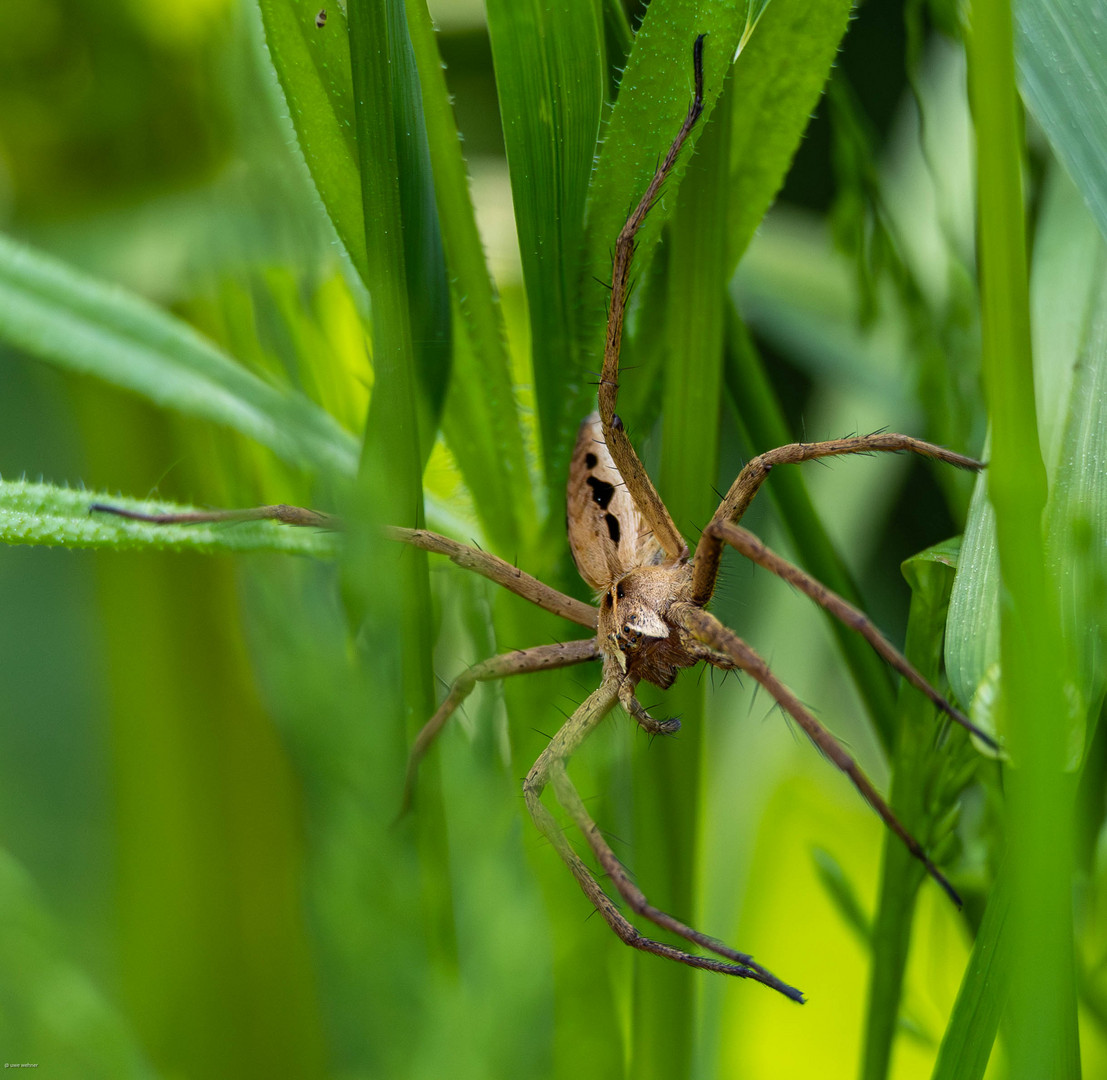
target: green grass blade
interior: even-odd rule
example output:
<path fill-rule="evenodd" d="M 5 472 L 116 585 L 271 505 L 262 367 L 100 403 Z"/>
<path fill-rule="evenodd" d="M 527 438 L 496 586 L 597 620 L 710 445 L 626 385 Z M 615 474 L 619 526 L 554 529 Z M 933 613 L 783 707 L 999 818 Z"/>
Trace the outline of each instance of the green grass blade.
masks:
<path fill-rule="evenodd" d="M 354 97 L 346 12 L 335 7 L 323 29 L 316 27 L 314 15 L 286 0 L 260 0 L 268 47 L 306 161 L 323 204 L 364 283 L 369 287 L 375 254 L 366 248 L 366 216 L 360 199 Z M 390 10 L 390 18 L 397 24 L 393 31 L 391 100 L 396 111 L 396 125 L 406 136 L 396 144 L 394 161 L 404 226 L 402 238 L 409 308 L 421 332 L 412 344 L 416 366 L 423 384 L 422 403 L 427 407 L 425 456 L 429 455 L 430 435 L 437 423 L 447 386 L 450 360 L 450 304 L 423 113 L 421 86 L 416 73 L 413 50 L 404 25 L 402 5 Z M 369 236 L 376 235 L 377 222 L 369 221 Z"/>
<path fill-rule="evenodd" d="M 200 508 L 154 500 L 142 500 L 24 481 L 0 481 L 0 543 L 119 550 L 164 550 L 228 553 L 269 552 L 327 557 L 334 555 L 338 543 L 334 534 L 262 521 L 214 524 L 162 525 L 130 520 L 90 511 L 92 504 L 103 504 L 145 514 L 192 512 Z"/>
<path fill-rule="evenodd" d="M 579 293 L 584 211 L 600 120 L 604 79 L 600 10 L 594 0 L 550 4 L 540 0 L 489 0 L 487 13 L 529 312 L 534 382 L 544 469 L 551 483 L 560 484 L 576 429 L 583 414 L 585 367 L 578 345 Z"/>
<path fill-rule="evenodd" d="M 411 280 L 406 273 L 404 230 L 417 228 L 403 213 L 415 211 L 412 202 L 404 203 L 398 170 L 400 141 L 411 133 L 400 126 L 394 97 L 401 92 L 394 80 L 415 80 L 414 70 L 401 59 L 409 46 L 402 0 L 355 0 L 348 8 L 357 138 L 369 262 L 366 281 L 372 303 L 374 381 L 358 483 L 358 511 L 353 516 L 349 557 L 346 565 L 347 583 L 358 603 L 375 614 L 365 627 L 381 677 L 400 678 L 409 727 L 422 722 L 433 711 L 434 697 L 431 678 L 432 620 L 427 559 L 416 551 L 398 563 L 395 574 L 381 575 L 387 546 L 369 523 L 421 525 L 424 519 L 422 488 L 423 447 L 419 425 L 426 412 L 421 407 L 412 329 Z"/>
<path fill-rule="evenodd" d="M 1015 87 L 1012 20 L 1009 0 L 974 0 L 968 43 L 970 96 L 975 121 L 984 374 L 992 428 L 988 489 L 996 520 L 996 540 L 1004 597 L 1000 612 L 1000 730 L 1004 733 L 1012 765 L 1007 774 L 1007 825 L 1015 887 L 1009 929 L 1012 939 L 1012 980 L 1008 1016 L 1011 1039 L 1011 1075 L 1016 1079 L 1075 1075 L 1079 1059 L 1076 1025 L 1072 924 L 1072 774 L 1066 775 L 1071 722 L 1063 686 L 1066 664 L 1055 575 L 1041 555 L 1043 515 L 1047 497 L 1046 472 L 1039 446 L 1031 353 L 1025 212 L 1022 187 L 1023 137 Z"/>
<path fill-rule="evenodd" d="M 731 146 L 730 267 L 735 266 L 778 192 L 824 88 L 853 8 L 849 0 L 773 0 L 765 8 L 735 66 L 732 106 L 735 112 L 735 126 Z"/>
<path fill-rule="evenodd" d="M 1009 858 L 1002 864 L 990 894 L 953 1010 L 939 1049 L 932 1080 L 979 1080 L 984 1075 L 1007 1000 L 1012 968 L 1011 938 L 1008 932 L 1013 885 Z"/>
<path fill-rule="evenodd" d="M 1107 239 L 1107 11 L 1099 0 L 1018 0 L 1014 3 L 1017 55 L 1021 89 L 1028 107 L 1046 134 L 1053 149 L 1079 189 L 1102 234 Z"/>
<path fill-rule="evenodd" d="M 935 743 L 940 721 L 935 707 L 911 685 L 901 681 L 889 803 L 897 817 L 928 851 L 935 853 L 946 837 L 934 834 L 971 772 L 974 753 L 963 733 L 952 729 L 940 749 Z M 866 1021 L 863 1080 L 883 1080 L 888 1074 L 900 1014 L 905 972 L 919 888 L 924 879 L 924 870 L 897 836 L 884 832 L 878 905 L 872 933 L 873 956 Z M 959 544 L 934 547 L 904 562 L 903 572 L 913 590 L 904 651 L 907 658 L 931 685 L 940 685 L 943 636 Z"/>
<path fill-rule="evenodd" d="M 1075 647 L 1075 655 L 1067 657 L 1079 708 L 1090 720 L 1097 716 L 1107 676 L 1099 656 L 1107 625 L 1103 602 L 1103 568 L 1093 552 L 1107 541 L 1107 443 L 1102 434 L 1107 425 L 1107 327 L 1103 316 L 1107 294 L 1107 248 L 1073 184 L 1056 168 L 1046 184 L 1036 241 L 1031 282 L 1035 384 L 1040 420 L 1039 442 L 1049 478 L 1050 494 L 1044 522 L 1045 546 L 1051 563 L 1066 581 L 1060 595 L 1065 640 Z M 964 702 L 973 704 L 983 724 L 996 726 L 990 710 L 1000 657 L 999 632 L 1000 588 L 994 512 L 987 500 L 987 475 L 975 492 L 964 544 L 964 571 L 959 574 L 952 604 L 947 663 L 956 694 Z M 1075 762 L 1091 734 L 1072 730 L 1070 752 Z"/>
<path fill-rule="evenodd" d="M 281 458 L 300 467 L 350 476 L 357 457 L 351 437 L 328 415 L 293 390 L 268 383 L 236 363 L 193 329 L 134 295 L 88 277 L 53 259 L 0 235 L 0 339 L 62 370 L 93 376 L 139 394 L 159 406 L 230 427 L 273 450 Z"/>
<path fill-rule="evenodd" d="M 468 176 L 431 21 L 423 0 L 409 0 L 406 6 L 415 57 L 420 76 L 429 150 L 435 176 L 438 211 L 458 312 L 453 373 L 442 421 L 444 433 L 478 509 L 486 534 L 503 551 L 515 550 L 522 523 L 534 521 L 534 506 L 499 303 L 485 260 L 470 194 Z"/>
<path fill-rule="evenodd" d="M 354 124 L 353 91 L 345 9 L 337 4 L 328 9 L 327 25 L 321 30 L 315 26 L 315 12 L 290 0 L 258 0 L 269 55 L 281 86 L 304 158 L 328 215 L 357 272 L 365 279 L 368 267 Z"/>

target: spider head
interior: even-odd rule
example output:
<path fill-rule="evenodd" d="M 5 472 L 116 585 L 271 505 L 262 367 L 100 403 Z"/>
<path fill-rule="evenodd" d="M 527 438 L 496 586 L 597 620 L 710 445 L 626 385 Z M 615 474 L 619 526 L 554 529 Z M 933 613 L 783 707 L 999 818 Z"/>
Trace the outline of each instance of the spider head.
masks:
<path fill-rule="evenodd" d="M 620 666 L 629 673 L 662 686 L 670 685 L 678 669 L 695 662 L 691 657 L 684 660 L 684 651 L 680 644 L 680 632 L 667 620 L 668 613 L 674 603 L 687 601 L 690 590 L 691 572 L 686 564 L 638 567 L 613 582 L 601 597 L 598 631 L 600 646 L 606 653 L 620 653 Z"/>

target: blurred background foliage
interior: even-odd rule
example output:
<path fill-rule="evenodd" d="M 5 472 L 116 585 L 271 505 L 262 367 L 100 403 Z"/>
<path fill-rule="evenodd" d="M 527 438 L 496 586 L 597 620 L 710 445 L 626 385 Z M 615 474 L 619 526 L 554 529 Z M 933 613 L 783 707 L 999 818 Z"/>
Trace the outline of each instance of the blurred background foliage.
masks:
<path fill-rule="evenodd" d="M 835 634 L 802 596 L 737 559 L 727 565 L 716 608 L 841 738 L 946 862 L 967 903 L 959 915 L 882 834 L 878 819 L 747 682 L 694 677 L 662 710 L 684 713 L 681 737 L 652 743 L 619 713 L 573 765 L 578 784 L 652 901 L 752 954 L 809 996 L 803 1009 L 757 987 L 678 969 L 628 951 L 607 931 L 523 813 L 518 783 L 552 731 L 596 683 L 589 667 L 479 689 L 423 768 L 417 812 L 397 822 L 406 749 L 428 711 L 397 680 L 401 627 L 413 616 L 445 681 L 479 658 L 568 635 L 566 627 L 452 567 L 431 562 L 431 597 L 410 599 L 393 587 L 413 558 L 387 549 L 367 571 L 291 555 L 9 548 L 0 556 L 0 1056 L 68 1077 L 783 1077 L 982 1076 L 993 1036 L 949 1022 L 1002 855 L 1000 770 L 955 737 L 935 741 L 933 715 L 878 672 L 849 675 Z M 752 68 L 715 144 L 704 142 L 685 181 L 693 196 L 665 201 L 673 225 L 637 278 L 621 408 L 689 535 L 746 458 L 775 442 L 892 428 L 981 455 L 986 431 L 974 248 L 973 137 L 956 5 L 870 0 L 857 8 L 781 193 L 724 295 L 680 288 L 703 269 L 728 275 L 756 219 L 708 250 L 695 205 L 724 206 L 750 145 L 742 109 L 760 90 L 770 111 L 792 91 Z M 295 388 L 338 422 L 336 462 L 360 439 L 375 382 L 366 287 L 377 251 L 357 252 L 360 205 L 319 171 L 345 152 L 304 135 L 326 101 L 288 98 L 299 72 L 290 29 L 341 53 L 345 13 L 336 5 L 321 32 L 307 3 L 48 1 L 0 8 L 0 224 L 17 242 L 169 310 L 269 384 Z M 687 106 L 686 43 L 656 76 L 669 94 L 636 166 L 600 159 L 591 234 L 579 230 L 593 143 L 535 145 L 579 187 L 578 219 L 541 214 L 558 177 L 506 165 L 527 139 L 504 134 L 536 113 L 502 4 L 439 0 L 431 6 L 502 321 L 479 330 L 467 295 L 412 327 L 419 352 L 436 317 L 453 339 L 453 372 L 431 379 L 444 437 L 422 446 L 428 524 L 488 548 L 581 597 L 560 529 L 567 439 L 589 406 L 589 335 L 602 317 L 604 293 L 573 295 L 583 277 L 535 285 L 542 260 L 520 255 L 511 203 L 540 251 L 601 270 L 618 224 Z M 0 344 L 0 476 L 211 506 L 283 502 L 332 508 L 350 501 L 349 474 L 269 449 L 203 413 L 164 410 L 132 392 Z M 794 509 L 804 487 L 776 475 L 746 523 L 789 556 L 831 565 L 888 635 L 940 677 L 939 652 L 957 545 L 899 571 L 902 561 L 962 531 L 973 478 L 892 457 L 808 467 L 809 500 L 843 562 L 826 555 Z M 1103 744 L 1093 736 L 1102 696 L 1102 491 L 1078 492 L 1061 507 L 1084 555 L 1072 640 L 1082 640 L 1075 960 L 1083 1066 L 1090 1077 L 1107 1071 Z M 1072 349 L 1050 359 L 1064 373 L 1082 347 L 1080 393 L 1100 401 L 1102 242 L 1096 231 L 1095 151 L 1050 139 L 1029 119 L 1028 196 L 1039 279 L 1074 281 Z M 631 160 L 637 145 L 607 108 L 642 10 L 608 3 L 565 15 L 556 32 L 579 35 L 579 100 Z M 969 632 L 980 608 L 956 595 L 966 647 L 947 659 L 956 691 L 986 719 L 995 656 Z M 1100 462 L 1095 410 L 1076 434 L 1042 436 L 1048 459 Z M 1055 102 L 1031 58 L 1023 68 L 1040 124 Z M 506 342 L 504 381 L 487 376 L 480 353 Z M 1057 419 L 1072 388 L 1048 381 L 1043 413 Z M 977 1043 L 975 1055 L 938 1050 L 951 1031 Z M 982 1013 L 1003 1004 L 994 980 L 977 992 Z M 987 1075 L 1006 1076 L 1003 1029 Z M 498 100 L 492 59 L 514 92 Z M 716 94 L 725 57 L 712 56 Z"/>

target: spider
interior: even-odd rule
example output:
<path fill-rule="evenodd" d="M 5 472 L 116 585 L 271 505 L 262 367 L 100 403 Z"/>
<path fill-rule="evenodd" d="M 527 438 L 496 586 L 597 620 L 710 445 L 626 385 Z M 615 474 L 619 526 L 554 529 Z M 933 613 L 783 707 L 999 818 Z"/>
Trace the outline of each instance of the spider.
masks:
<path fill-rule="evenodd" d="M 635 693 L 642 682 L 668 689 L 680 671 L 703 662 L 719 669 L 744 671 L 765 688 L 827 758 L 847 775 L 864 798 L 959 907 L 961 899 L 915 838 L 907 831 L 854 760 L 747 643 L 706 609 L 716 585 L 725 544 L 787 581 L 864 637 L 878 654 L 945 713 L 989 746 L 995 744 L 935 690 L 860 611 L 772 551 L 738 523 L 774 467 L 845 454 L 907 451 L 966 469 L 982 469 L 981 462 L 904 435 L 884 433 L 784 446 L 752 458 L 740 472 L 691 552 L 650 480 L 617 413 L 619 358 L 635 238 L 703 110 L 703 35 L 693 47 L 694 96 L 680 130 L 617 238 L 597 411 L 582 422 L 571 461 L 567 493 L 568 539 L 577 567 L 599 602 L 592 606 L 562 593 L 495 556 L 423 529 L 389 528 L 391 538 L 447 557 L 546 610 L 585 627 L 593 636 L 515 651 L 479 662 L 458 677 L 412 747 L 405 785 L 405 805 L 409 804 L 418 763 L 476 683 L 601 660 L 602 681 L 547 744 L 522 782 L 528 812 L 609 926 L 629 946 L 687 965 L 760 982 L 799 1003 L 804 995 L 743 954 L 652 905 L 615 856 L 568 775 L 567 763 L 579 746 L 618 704 L 648 733 L 670 734 L 679 728 L 679 720 L 657 721 L 640 703 Z M 284 505 L 204 513 L 146 515 L 99 504 L 92 509 L 158 523 L 271 519 L 290 525 L 338 528 L 342 522 L 327 513 Z M 631 912 L 713 956 L 693 952 L 642 935 L 610 897 L 576 851 L 541 797 L 547 786 L 583 836 L 597 862 Z"/>

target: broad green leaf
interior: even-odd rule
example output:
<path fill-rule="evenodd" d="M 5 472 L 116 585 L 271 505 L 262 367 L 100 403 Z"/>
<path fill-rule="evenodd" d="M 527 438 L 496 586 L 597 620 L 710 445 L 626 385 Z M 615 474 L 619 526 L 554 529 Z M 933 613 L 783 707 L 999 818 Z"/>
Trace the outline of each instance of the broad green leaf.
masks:
<path fill-rule="evenodd" d="M 580 290 L 584 211 L 599 127 L 604 79 L 600 8 L 595 0 L 550 3 L 545 0 L 488 0 L 487 13 L 529 312 L 534 383 L 544 466 L 548 482 L 560 484 L 576 428 L 587 409 L 580 409 L 586 364 L 579 351 Z"/>
<path fill-rule="evenodd" d="M 353 87 L 346 11 L 336 6 L 322 29 L 316 27 L 314 14 L 287 0 L 259 0 L 268 48 L 308 168 L 328 214 L 359 275 L 368 288 L 376 237 L 391 224 L 381 216 L 385 207 L 374 202 L 368 222 L 361 202 Z M 404 224 L 402 235 L 410 306 L 421 331 L 413 346 L 429 413 L 423 423 L 426 455 L 447 386 L 450 351 L 450 308 L 423 114 L 421 90 L 401 5 L 390 9 L 391 39 L 395 44 L 389 71 L 396 130 L 405 133 L 396 143 L 395 167 Z"/>
<path fill-rule="evenodd" d="M 95 503 L 146 514 L 194 512 L 200 508 L 157 500 L 142 500 L 24 481 L 0 481 L 0 542 L 13 545 L 62 546 L 78 548 L 169 550 L 227 553 L 269 552 L 327 557 L 333 556 L 337 547 L 336 535 L 308 528 L 295 528 L 268 521 L 212 524 L 166 525 L 129 520 L 107 513 L 90 511 Z"/>
<path fill-rule="evenodd" d="M 122 289 L 102 283 L 6 237 L 0 235 L 0 339 L 53 366 L 80 374 L 91 375 L 180 413 L 225 425 L 255 440 L 296 466 L 347 476 L 354 472 L 357 457 L 352 438 L 327 414 L 291 388 L 269 383 L 242 367 L 187 325 Z"/>
<path fill-rule="evenodd" d="M 1016 45 L 1021 90 L 1028 107 L 1045 132 L 1050 144 L 1079 190 L 1103 237 L 1107 240 L 1107 9 L 1101 0 L 1018 0 L 1014 5 L 1016 25 Z"/>

